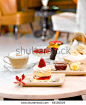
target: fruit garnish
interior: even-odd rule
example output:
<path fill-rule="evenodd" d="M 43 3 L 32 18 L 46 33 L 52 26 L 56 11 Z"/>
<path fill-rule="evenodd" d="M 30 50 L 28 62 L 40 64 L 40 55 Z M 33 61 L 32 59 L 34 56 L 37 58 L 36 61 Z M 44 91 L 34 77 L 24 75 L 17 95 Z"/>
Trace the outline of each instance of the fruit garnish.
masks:
<path fill-rule="evenodd" d="M 51 52 L 50 48 L 45 48 L 47 49 L 39 49 L 33 50 L 33 53 L 47 53 Z"/>
<path fill-rule="evenodd" d="M 46 66 L 46 64 L 43 58 L 41 58 L 39 63 L 38 67 L 41 68 Z"/>
<path fill-rule="evenodd" d="M 18 86 L 22 85 L 20 84 L 27 85 L 22 81 L 25 79 L 25 75 L 23 74 L 20 79 L 17 75 L 16 78 L 17 82 L 13 82 L 16 84 L 18 83 L 19 85 Z"/>
<path fill-rule="evenodd" d="M 60 41 L 51 41 L 49 42 L 50 46 L 51 46 L 55 44 L 57 44 L 58 46 L 58 44 L 62 45 L 64 43 Z"/>
<path fill-rule="evenodd" d="M 48 48 L 54 48 L 58 49 L 60 46 L 61 45 L 64 43 L 60 41 L 50 41 L 49 44 Z"/>

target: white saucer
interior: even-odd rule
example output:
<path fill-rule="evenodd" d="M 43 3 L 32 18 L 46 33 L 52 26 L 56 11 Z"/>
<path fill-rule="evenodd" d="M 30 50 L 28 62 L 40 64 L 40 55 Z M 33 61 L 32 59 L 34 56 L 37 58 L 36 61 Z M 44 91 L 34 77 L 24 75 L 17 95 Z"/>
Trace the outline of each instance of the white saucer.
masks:
<path fill-rule="evenodd" d="M 35 63 L 31 64 L 28 64 L 25 68 L 19 69 L 15 69 L 10 65 L 4 65 L 3 67 L 8 70 L 12 72 L 18 72 L 28 70 L 32 68 L 33 66 L 34 68 Z"/>

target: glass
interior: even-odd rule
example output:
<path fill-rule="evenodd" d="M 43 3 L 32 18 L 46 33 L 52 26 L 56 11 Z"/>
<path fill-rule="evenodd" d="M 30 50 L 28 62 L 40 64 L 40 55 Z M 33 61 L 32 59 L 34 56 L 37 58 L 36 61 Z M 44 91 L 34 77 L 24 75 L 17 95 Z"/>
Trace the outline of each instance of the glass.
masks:
<path fill-rule="evenodd" d="M 75 71 L 80 71 L 81 69 L 81 67 L 82 63 L 78 62 L 72 62 L 70 63 L 69 64 L 70 70 Z"/>
<path fill-rule="evenodd" d="M 59 71 L 66 70 L 67 66 L 67 63 L 63 62 L 58 62 L 60 63 L 55 63 L 55 66 L 54 64 L 56 71 L 59 70 Z"/>
<path fill-rule="evenodd" d="M 39 57 L 41 58 L 39 59 L 43 58 L 46 59 L 44 58 L 49 58 L 49 57 L 51 54 L 51 49 L 49 48 L 46 47 L 48 46 L 33 46 L 33 52 L 34 56 Z M 44 61 L 47 63 L 50 63 L 48 62 Z"/>

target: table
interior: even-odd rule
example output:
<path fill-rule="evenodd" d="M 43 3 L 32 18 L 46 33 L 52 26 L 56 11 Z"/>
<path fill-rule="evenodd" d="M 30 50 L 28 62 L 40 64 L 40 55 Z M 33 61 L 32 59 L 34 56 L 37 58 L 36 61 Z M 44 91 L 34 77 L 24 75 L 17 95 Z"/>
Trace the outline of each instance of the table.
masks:
<path fill-rule="evenodd" d="M 7 70 L 3 68 L 4 63 L 0 60 L 0 97 L 3 98 L 21 99 L 27 99 L 31 100 L 38 99 L 57 99 L 71 97 L 75 96 L 84 95 L 86 94 L 86 76 L 67 76 L 65 77 L 65 81 L 63 85 L 61 86 L 63 87 L 24 87 L 20 86 L 20 87 L 15 84 L 14 83 L 16 74 L 17 75 L 19 75 L 24 73 L 25 74 L 30 74 L 32 73 L 32 69 L 30 69 L 23 71 L 19 72 L 21 71 L 12 72 Z M 39 61 L 40 58 L 37 59 L 33 57 L 35 56 L 31 54 L 30 55 L 29 64 L 31 64 L 31 63 Z M 3 55 L 2 58 L 0 57 L 2 59 L 3 59 Z M 33 60 L 36 59 L 35 61 Z"/>
<path fill-rule="evenodd" d="M 53 31 L 51 19 L 50 18 L 50 22 L 48 25 L 48 17 L 50 17 L 55 14 L 56 14 L 56 10 L 51 9 L 53 10 L 47 9 L 43 10 L 45 9 L 39 9 L 41 10 L 36 10 L 35 15 L 36 17 L 40 17 L 40 24 L 41 30 L 38 30 L 33 34 L 37 37 L 41 36 L 41 39 L 44 41 L 49 38 L 53 36 L 51 35 L 54 35 L 54 31 Z M 48 28 L 49 29 L 50 35 L 46 36 L 46 32 Z M 42 18 L 43 18 L 43 19 L 42 20 Z"/>

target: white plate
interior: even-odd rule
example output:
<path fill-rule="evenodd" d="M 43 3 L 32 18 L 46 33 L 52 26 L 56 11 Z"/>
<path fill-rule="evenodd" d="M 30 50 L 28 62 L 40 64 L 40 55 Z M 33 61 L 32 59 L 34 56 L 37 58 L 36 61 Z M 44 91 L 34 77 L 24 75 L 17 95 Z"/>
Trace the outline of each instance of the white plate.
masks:
<path fill-rule="evenodd" d="M 58 73 L 65 73 L 67 75 L 77 75 L 75 76 L 80 75 L 86 75 L 86 71 L 82 71 L 84 70 L 80 71 L 76 71 L 70 70 L 70 69 L 67 65 L 67 69 L 66 70 L 58 71 L 60 70 L 55 71 L 54 65 L 51 65 L 52 69 L 51 73 L 57 74 Z"/>
<path fill-rule="evenodd" d="M 64 73 L 59 73 L 57 74 L 53 74 L 50 76 L 54 78 L 51 79 L 54 79 L 55 77 L 55 81 L 49 82 L 31 82 L 31 78 L 34 76 L 31 74 L 29 74 L 25 75 L 25 78 L 23 82 L 27 85 L 23 85 L 26 86 L 58 86 L 63 84 L 64 83 L 65 75 Z"/>

